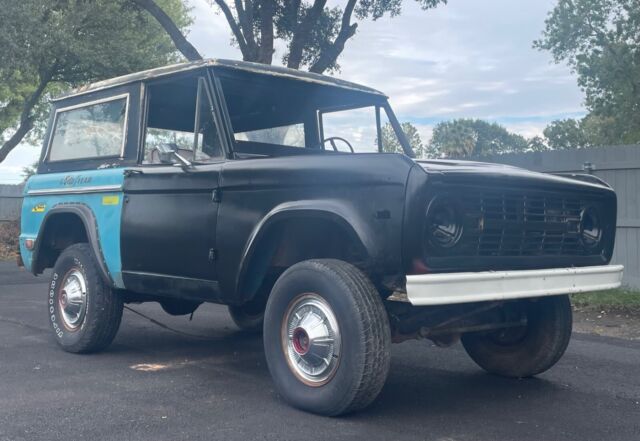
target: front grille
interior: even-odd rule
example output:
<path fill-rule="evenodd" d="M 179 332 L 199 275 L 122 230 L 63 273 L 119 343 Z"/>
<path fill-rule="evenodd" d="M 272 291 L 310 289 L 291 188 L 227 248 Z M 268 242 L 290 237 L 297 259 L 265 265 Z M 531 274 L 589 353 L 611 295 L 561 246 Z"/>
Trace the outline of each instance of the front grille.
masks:
<path fill-rule="evenodd" d="M 469 256 L 502 256 L 588 255 L 593 254 L 582 246 L 579 235 L 580 216 L 584 202 L 578 197 L 560 195 L 552 193 L 534 192 L 518 190 L 472 189 L 467 188 L 456 195 L 464 222 L 463 233 L 455 254 Z"/>

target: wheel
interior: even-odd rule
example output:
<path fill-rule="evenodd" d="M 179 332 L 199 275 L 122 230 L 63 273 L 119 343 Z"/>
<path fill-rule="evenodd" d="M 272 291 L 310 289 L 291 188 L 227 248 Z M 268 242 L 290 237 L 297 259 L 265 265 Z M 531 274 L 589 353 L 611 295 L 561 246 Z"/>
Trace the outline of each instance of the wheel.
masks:
<path fill-rule="evenodd" d="M 58 344 L 66 351 L 76 353 L 97 352 L 107 347 L 113 340 L 120 325 L 123 309 L 123 303 L 120 295 L 106 284 L 101 276 L 93 251 L 87 243 L 70 245 L 59 256 L 54 266 L 49 287 L 48 305 L 49 319 Z"/>
<path fill-rule="evenodd" d="M 551 368 L 563 355 L 568 345 L 572 330 L 572 311 L 569 296 L 564 295 L 517 302 L 516 307 L 520 310 L 521 316 L 526 317 L 526 326 L 482 333 L 470 333 L 462 335 L 462 343 L 469 356 L 481 367 L 488 372 L 499 375 L 518 378 L 534 376 Z"/>
<path fill-rule="evenodd" d="M 227 306 L 231 317 L 235 324 L 242 330 L 254 333 L 262 333 L 264 320 L 265 304 L 266 302 L 263 297 L 257 298 L 246 304 L 239 306 Z"/>
<path fill-rule="evenodd" d="M 377 397 L 387 377 L 390 360 L 390 328 L 387 315 L 379 295 L 369 279 L 353 265 L 337 260 L 323 259 L 303 261 L 287 269 L 277 281 L 268 299 L 264 324 L 264 345 L 267 364 L 278 391 L 291 405 L 304 410 L 324 415 L 333 416 L 352 412 L 366 407 Z"/>
<path fill-rule="evenodd" d="M 185 300 L 171 299 L 165 299 L 159 302 L 163 310 L 167 313 L 174 316 L 179 316 L 191 314 L 201 305 L 201 302 L 197 302 Z"/>

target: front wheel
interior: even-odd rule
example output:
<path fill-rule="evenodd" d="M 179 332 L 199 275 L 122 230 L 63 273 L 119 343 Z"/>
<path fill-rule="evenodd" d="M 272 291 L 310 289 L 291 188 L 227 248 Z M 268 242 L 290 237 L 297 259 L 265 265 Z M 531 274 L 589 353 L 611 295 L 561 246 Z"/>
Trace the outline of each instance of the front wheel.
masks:
<path fill-rule="evenodd" d="M 461 339 L 464 347 L 471 358 L 481 367 L 490 373 L 510 377 L 520 378 L 534 376 L 547 370 L 557 363 L 567 348 L 572 333 L 572 312 L 569 296 L 563 295 L 522 301 L 512 304 L 511 315 L 516 311 L 525 321 L 526 325 L 495 331 L 464 334 Z"/>
<path fill-rule="evenodd" d="M 337 260 L 323 259 L 305 261 L 292 266 L 278 279 L 269 297 L 265 314 L 264 331 L 264 346 L 268 366 L 278 391 L 293 406 L 315 413 L 333 416 L 359 410 L 370 404 L 380 392 L 388 374 L 390 359 L 390 329 L 387 315 L 378 292 L 367 277 L 353 265 Z"/>
<path fill-rule="evenodd" d="M 48 302 L 49 321 L 55 334 L 57 343 L 66 351 L 76 353 L 97 352 L 107 347 L 113 340 L 119 327 L 123 311 L 123 302 L 118 292 L 110 288 L 102 278 L 93 251 L 87 243 L 80 243 L 69 246 L 61 253 L 54 266 L 49 287 Z"/>

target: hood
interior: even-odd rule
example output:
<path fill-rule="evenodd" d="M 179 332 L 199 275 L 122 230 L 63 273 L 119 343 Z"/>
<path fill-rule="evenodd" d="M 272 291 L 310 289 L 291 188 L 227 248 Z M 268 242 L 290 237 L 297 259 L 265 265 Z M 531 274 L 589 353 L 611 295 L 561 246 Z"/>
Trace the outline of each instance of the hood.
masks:
<path fill-rule="evenodd" d="M 567 185 L 585 188 L 605 188 L 610 189 L 609 185 L 596 176 L 585 174 L 566 173 L 560 174 L 551 174 L 532 171 L 517 167 L 501 164 L 459 160 L 415 160 L 429 175 L 441 175 L 454 178 L 467 179 L 475 177 L 484 177 L 488 179 L 494 179 L 519 182 L 526 181 L 533 184 L 548 185 Z"/>

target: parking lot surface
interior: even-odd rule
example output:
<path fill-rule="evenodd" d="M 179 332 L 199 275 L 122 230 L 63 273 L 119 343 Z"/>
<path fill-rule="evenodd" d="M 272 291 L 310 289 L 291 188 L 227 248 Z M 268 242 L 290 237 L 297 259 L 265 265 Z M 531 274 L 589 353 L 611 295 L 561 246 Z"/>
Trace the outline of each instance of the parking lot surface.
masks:
<path fill-rule="evenodd" d="M 189 317 L 170 317 L 156 304 L 128 305 L 156 322 L 126 309 L 123 322 L 114 344 L 104 353 L 89 355 L 67 354 L 57 347 L 48 326 L 45 306 L 47 277 L 34 278 L 11 263 L 0 263 L 0 440 L 345 440 L 521 440 L 640 440 L 640 342 L 575 333 L 566 355 L 553 369 L 535 379 L 517 380 L 505 379 L 485 374 L 467 357 L 460 345 L 443 350 L 425 341 L 409 341 L 392 347 L 392 368 L 385 387 L 377 401 L 365 411 L 342 418 L 327 418 L 311 415 L 288 407 L 274 391 L 265 362 L 260 337 L 237 331 L 223 306 L 203 305 L 189 322 Z"/>

